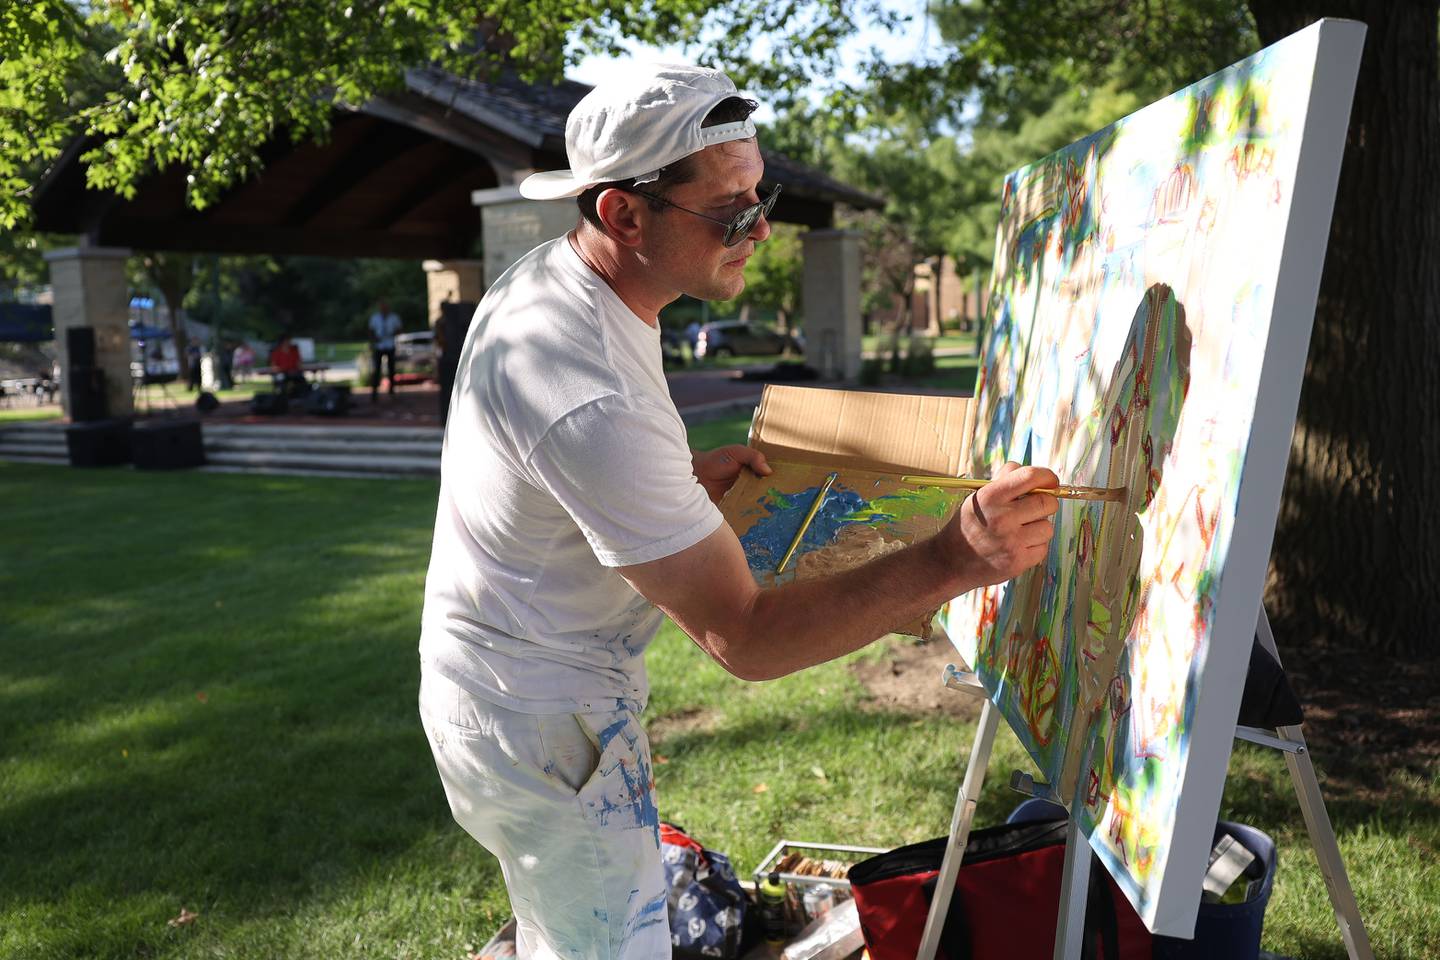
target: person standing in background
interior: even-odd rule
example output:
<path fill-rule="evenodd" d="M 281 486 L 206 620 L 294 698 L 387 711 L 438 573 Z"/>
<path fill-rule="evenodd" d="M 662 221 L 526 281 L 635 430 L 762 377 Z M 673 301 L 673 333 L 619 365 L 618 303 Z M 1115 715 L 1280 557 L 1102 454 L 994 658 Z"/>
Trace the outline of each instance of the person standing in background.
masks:
<path fill-rule="evenodd" d="M 398 314 L 391 312 L 386 301 L 380 299 L 369 321 L 372 368 L 371 373 L 371 400 L 373 404 L 378 399 L 378 390 L 381 377 L 381 361 L 385 360 L 387 364 L 388 385 L 388 393 L 393 396 L 395 392 L 395 335 L 402 330 L 403 324 Z"/>
<path fill-rule="evenodd" d="M 243 381 L 248 381 L 253 372 L 254 362 L 254 351 L 245 341 L 241 341 L 234 349 L 232 357 L 232 369 L 237 378 Z"/>
<path fill-rule="evenodd" d="M 187 386 L 188 391 L 199 391 L 201 383 L 201 364 L 203 353 L 201 345 L 198 339 L 191 337 L 188 342 L 185 353 L 185 366 Z"/>

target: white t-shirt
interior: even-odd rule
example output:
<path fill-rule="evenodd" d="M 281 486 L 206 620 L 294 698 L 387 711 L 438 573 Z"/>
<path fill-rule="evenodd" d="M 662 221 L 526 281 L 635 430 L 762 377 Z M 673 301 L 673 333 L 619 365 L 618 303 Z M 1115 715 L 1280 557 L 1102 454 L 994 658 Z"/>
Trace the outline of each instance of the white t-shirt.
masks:
<path fill-rule="evenodd" d="M 369 321 L 370 328 L 375 338 L 375 348 L 381 350 L 391 350 L 395 347 L 394 336 L 403 329 L 403 323 L 400 317 L 393 312 L 385 314 L 378 312 L 373 313 Z"/>
<path fill-rule="evenodd" d="M 659 330 L 641 320 L 579 256 L 564 237 L 538 246 L 507 271 L 482 299 L 462 350 L 444 443 L 439 501 L 420 640 L 422 662 L 472 693 L 510 709 L 531 713 L 582 713 L 644 706 L 649 690 L 642 656 L 664 616 L 612 568 L 668 557 L 704 539 L 724 521 L 693 474 L 685 427 L 670 397 L 663 373 Z"/>

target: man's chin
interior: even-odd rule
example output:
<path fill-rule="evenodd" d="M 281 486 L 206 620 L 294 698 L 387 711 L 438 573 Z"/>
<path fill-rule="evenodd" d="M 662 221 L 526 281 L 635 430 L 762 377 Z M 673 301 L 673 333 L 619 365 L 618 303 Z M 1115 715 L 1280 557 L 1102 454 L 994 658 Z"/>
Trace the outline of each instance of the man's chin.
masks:
<path fill-rule="evenodd" d="M 728 279 L 717 279 L 708 284 L 704 288 L 686 292 L 696 299 L 714 301 L 722 301 L 731 300 L 738 296 L 744 289 L 746 285 L 743 275 Z"/>

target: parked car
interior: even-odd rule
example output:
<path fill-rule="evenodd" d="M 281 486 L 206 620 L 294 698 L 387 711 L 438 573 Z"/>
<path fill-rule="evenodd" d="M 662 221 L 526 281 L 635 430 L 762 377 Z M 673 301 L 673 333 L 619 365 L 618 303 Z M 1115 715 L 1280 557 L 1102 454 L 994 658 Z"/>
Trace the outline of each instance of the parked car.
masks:
<path fill-rule="evenodd" d="M 395 336 L 395 361 L 397 374 L 418 374 L 432 378 L 436 373 L 434 335 L 433 330 L 420 332 L 400 333 Z"/>
<path fill-rule="evenodd" d="M 718 321 L 703 325 L 698 333 L 694 351 L 696 358 L 718 358 L 734 356 L 752 356 L 777 355 L 788 351 L 801 352 L 800 343 L 793 337 L 761 325 L 736 321 Z"/>

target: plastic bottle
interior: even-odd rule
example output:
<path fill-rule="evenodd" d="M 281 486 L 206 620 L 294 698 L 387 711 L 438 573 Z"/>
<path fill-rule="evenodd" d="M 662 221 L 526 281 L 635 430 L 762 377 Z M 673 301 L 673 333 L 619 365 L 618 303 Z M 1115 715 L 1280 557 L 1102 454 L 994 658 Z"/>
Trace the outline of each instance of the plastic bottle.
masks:
<path fill-rule="evenodd" d="M 778 873 L 772 873 L 758 885 L 758 891 L 766 941 L 771 944 L 782 944 L 786 941 L 785 912 L 786 885 L 779 879 Z"/>

